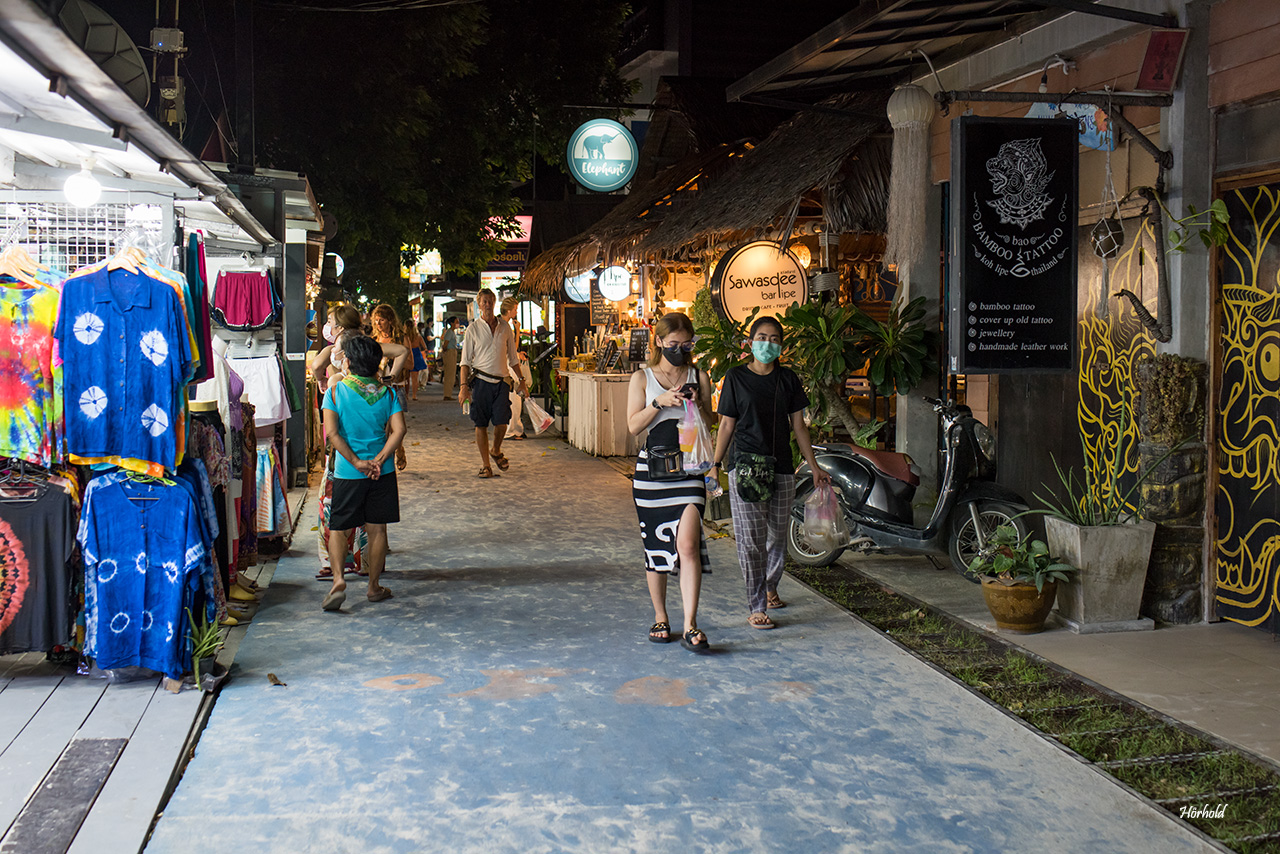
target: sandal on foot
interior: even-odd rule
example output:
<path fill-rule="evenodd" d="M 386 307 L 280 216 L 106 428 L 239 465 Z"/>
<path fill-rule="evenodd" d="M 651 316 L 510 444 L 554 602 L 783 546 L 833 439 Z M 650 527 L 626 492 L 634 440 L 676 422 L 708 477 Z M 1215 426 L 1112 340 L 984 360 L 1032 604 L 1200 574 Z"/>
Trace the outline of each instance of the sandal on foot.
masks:
<path fill-rule="evenodd" d="M 345 600 L 346 594 L 345 588 L 341 590 L 332 591 L 325 597 L 322 603 L 322 610 L 327 611 L 336 611 L 340 609 Z"/>
<path fill-rule="evenodd" d="M 710 645 L 704 633 L 700 629 L 694 628 L 685 632 L 681 639 L 681 645 L 687 649 L 697 654 L 706 654 L 711 650 Z"/>
<path fill-rule="evenodd" d="M 663 644 L 668 643 L 672 640 L 669 623 L 665 621 L 660 621 L 654 623 L 650 628 L 648 634 L 648 638 L 650 642 Z M 662 632 L 662 636 L 658 635 Z"/>
<path fill-rule="evenodd" d="M 776 624 L 764 612 L 757 612 L 750 615 L 748 619 L 748 624 L 753 628 L 761 630 L 767 630 L 776 628 Z"/>
<path fill-rule="evenodd" d="M 507 471 L 510 464 L 505 455 L 501 454 L 492 454 L 492 458 L 493 460 L 501 471 Z"/>
<path fill-rule="evenodd" d="M 499 477 L 500 475 L 494 473 L 490 467 L 486 467 L 481 469 L 478 475 L 479 478 L 484 479 Z"/>
<path fill-rule="evenodd" d="M 767 593 L 767 608 L 772 609 L 777 609 L 784 608 L 788 605 L 779 596 L 776 591 L 771 591 Z"/>
<path fill-rule="evenodd" d="M 393 598 L 392 592 L 386 588 L 381 588 L 376 592 L 367 594 L 368 601 L 373 602 L 378 602 Z"/>
<path fill-rule="evenodd" d="M 316 580 L 328 581 L 332 581 L 333 577 L 333 572 L 331 567 L 322 567 L 315 575 Z"/>

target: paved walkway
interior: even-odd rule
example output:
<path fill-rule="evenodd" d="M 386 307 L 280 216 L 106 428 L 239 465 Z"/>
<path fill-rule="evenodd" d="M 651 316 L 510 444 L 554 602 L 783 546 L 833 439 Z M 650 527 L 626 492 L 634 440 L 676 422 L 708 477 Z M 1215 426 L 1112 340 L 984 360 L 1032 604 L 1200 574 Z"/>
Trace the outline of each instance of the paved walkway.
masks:
<path fill-rule="evenodd" d="M 410 474 L 401 481 L 402 523 L 393 527 L 387 584 L 397 598 L 375 605 L 352 593 L 340 614 L 321 613 L 313 538 L 304 523 L 237 655 L 235 677 L 224 689 L 185 776 L 158 825 L 147 852 L 187 852 L 207 845 L 211 833 L 240 850 L 259 852 L 618 851 L 1205 851 L 1212 846 L 789 579 L 779 591 L 792 606 L 778 613 L 778 631 L 748 629 L 742 588 L 730 539 L 713 540 L 701 620 L 718 654 L 699 658 L 678 646 L 647 643 L 649 611 L 629 482 L 604 464 L 552 439 L 509 443 L 512 469 L 499 480 L 480 481 L 471 431 L 456 407 L 433 401 L 410 409 Z"/>

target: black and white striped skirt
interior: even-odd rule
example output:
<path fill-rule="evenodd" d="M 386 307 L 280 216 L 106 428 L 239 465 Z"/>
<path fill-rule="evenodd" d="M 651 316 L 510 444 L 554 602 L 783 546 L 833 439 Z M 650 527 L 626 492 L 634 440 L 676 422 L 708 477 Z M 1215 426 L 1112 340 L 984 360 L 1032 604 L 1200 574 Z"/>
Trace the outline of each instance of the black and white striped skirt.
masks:
<path fill-rule="evenodd" d="M 649 478 L 646 451 L 642 450 L 638 454 L 633 482 L 633 492 L 644 548 L 647 571 L 679 574 L 679 558 L 676 547 L 678 527 L 686 506 L 693 504 L 699 508 L 699 518 L 706 501 L 704 479 L 700 474 L 677 480 L 656 481 Z M 702 572 L 710 573 L 708 554 L 704 531 L 699 523 L 699 546 Z"/>

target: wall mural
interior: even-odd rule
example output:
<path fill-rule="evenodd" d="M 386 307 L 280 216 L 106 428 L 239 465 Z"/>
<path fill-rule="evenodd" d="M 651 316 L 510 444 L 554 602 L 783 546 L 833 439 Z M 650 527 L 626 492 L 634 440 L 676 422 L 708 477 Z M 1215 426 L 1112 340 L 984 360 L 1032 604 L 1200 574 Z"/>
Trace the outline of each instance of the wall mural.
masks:
<path fill-rule="evenodd" d="M 1154 341 L 1139 322 L 1129 303 L 1113 298 L 1120 288 L 1129 288 L 1154 306 L 1156 283 L 1154 263 L 1154 234 L 1147 220 L 1128 219 L 1124 224 L 1127 238 L 1120 255 L 1108 262 L 1108 274 L 1104 277 L 1102 260 L 1095 255 L 1083 228 L 1080 242 L 1079 277 L 1080 288 L 1079 303 L 1083 308 L 1080 326 L 1077 420 L 1084 441 L 1085 463 L 1095 484 L 1106 484 L 1115 464 L 1120 462 L 1122 492 L 1137 476 L 1139 435 L 1132 407 L 1134 392 L 1133 368 L 1141 356 L 1154 353 Z"/>
<path fill-rule="evenodd" d="M 1280 183 L 1230 191 L 1225 197 L 1230 217 L 1230 240 L 1219 254 L 1218 277 L 1220 301 L 1220 361 L 1222 377 L 1216 408 L 1218 485 L 1215 497 L 1216 530 L 1214 567 L 1217 589 L 1215 596 L 1220 617 L 1246 625 L 1278 629 L 1280 622 L 1280 573 L 1277 556 L 1280 551 L 1280 477 L 1277 454 L 1280 449 L 1280 241 Z"/>

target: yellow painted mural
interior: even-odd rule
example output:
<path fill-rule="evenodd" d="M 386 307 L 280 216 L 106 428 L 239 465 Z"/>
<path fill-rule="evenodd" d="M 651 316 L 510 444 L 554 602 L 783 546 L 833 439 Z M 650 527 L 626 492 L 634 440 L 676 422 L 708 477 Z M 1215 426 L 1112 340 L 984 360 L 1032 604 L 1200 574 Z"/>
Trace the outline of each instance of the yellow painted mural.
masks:
<path fill-rule="evenodd" d="M 1077 381 L 1079 397 L 1077 409 L 1078 426 L 1084 441 L 1085 462 L 1093 482 L 1101 490 L 1109 481 L 1109 473 L 1118 462 L 1122 476 L 1137 476 L 1139 431 L 1133 416 L 1134 366 L 1143 355 L 1154 353 L 1154 341 L 1139 322 L 1130 304 L 1113 297 L 1122 287 L 1139 294 L 1154 290 L 1155 279 L 1154 256 L 1150 250 L 1154 237 L 1149 222 L 1144 219 L 1127 241 L 1122 254 L 1110 261 L 1110 275 L 1107 289 L 1112 298 L 1103 302 L 1101 275 L 1089 287 L 1080 326 L 1080 357 Z M 1132 232 L 1136 223 L 1130 219 L 1125 226 Z"/>
<path fill-rule="evenodd" d="M 1258 627 L 1280 616 L 1280 571 L 1276 568 L 1280 547 L 1280 522 L 1277 517 L 1280 482 L 1280 428 L 1280 240 L 1280 185 L 1272 184 L 1231 191 L 1225 197 L 1230 215 L 1230 240 L 1220 253 L 1218 273 L 1220 314 L 1220 367 L 1223 380 L 1216 404 L 1217 462 L 1219 481 L 1215 499 L 1216 528 L 1214 566 L 1218 612 L 1223 618 Z"/>

